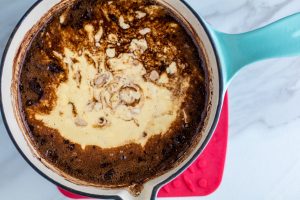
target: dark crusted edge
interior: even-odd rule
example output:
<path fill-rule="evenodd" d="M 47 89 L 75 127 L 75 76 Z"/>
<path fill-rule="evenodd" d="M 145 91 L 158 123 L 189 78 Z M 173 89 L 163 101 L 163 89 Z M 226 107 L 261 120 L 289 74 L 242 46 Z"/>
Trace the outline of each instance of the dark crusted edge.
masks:
<path fill-rule="evenodd" d="M 19 152 L 28 164 L 38 173 L 52 183 L 64 189 L 77 194 L 84 196 L 96 198 L 107 199 L 111 199 L 122 200 L 121 196 L 115 195 L 95 195 L 86 193 L 72 189 L 57 182 L 42 172 L 32 163 L 30 161 L 25 155 L 20 148 L 16 142 L 10 130 L 6 120 L 4 111 L 3 106 L 4 106 L 2 100 L 4 98 L 2 95 L 2 81 L 4 62 L 6 58 L 7 52 L 14 37 L 16 33 L 23 21 L 27 16 L 42 0 L 38 0 L 38 1 L 34 3 L 22 17 L 17 24 L 9 38 L 3 53 L 0 66 L 0 77 L 1 75 L 0 82 L 0 109 L 3 121 L 8 134 L 13 143 Z M 201 24 L 209 38 L 214 50 L 217 60 L 218 64 L 219 78 L 219 99 L 217 111 L 213 124 L 206 138 L 200 148 L 196 152 L 193 156 L 186 164 L 165 180 L 153 187 L 152 194 L 150 199 L 155 200 L 158 191 L 162 186 L 170 181 L 180 174 L 199 156 L 206 146 L 210 140 L 212 136 L 218 121 L 221 109 L 222 103 L 222 93 L 224 88 L 222 80 L 223 80 L 221 70 L 220 59 L 216 47 L 212 38 L 209 32 L 202 19 L 190 5 L 184 0 L 179 0 L 186 5 L 197 18 Z"/>

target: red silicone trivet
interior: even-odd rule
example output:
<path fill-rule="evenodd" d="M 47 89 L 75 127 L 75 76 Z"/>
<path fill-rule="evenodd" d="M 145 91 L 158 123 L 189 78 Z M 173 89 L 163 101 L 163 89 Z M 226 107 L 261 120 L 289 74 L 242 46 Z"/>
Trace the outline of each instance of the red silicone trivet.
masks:
<path fill-rule="evenodd" d="M 228 98 L 226 94 L 224 102 L 220 119 L 218 125 L 214 134 L 211 140 L 207 146 L 204 151 L 190 167 L 182 174 L 174 180 L 162 188 L 158 193 L 158 197 L 175 197 L 198 196 L 204 196 L 208 195 L 212 193 L 217 189 L 220 184 L 222 179 L 226 155 L 227 144 L 228 134 Z M 79 199 L 83 197 L 71 193 L 60 188 L 58 188 L 62 194 L 70 198 Z"/>

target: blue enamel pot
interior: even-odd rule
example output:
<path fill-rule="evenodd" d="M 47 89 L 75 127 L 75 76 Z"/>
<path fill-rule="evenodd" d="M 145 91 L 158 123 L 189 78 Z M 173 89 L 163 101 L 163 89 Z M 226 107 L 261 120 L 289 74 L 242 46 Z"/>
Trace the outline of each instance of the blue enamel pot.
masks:
<path fill-rule="evenodd" d="M 197 144 L 193 147 L 184 160 L 175 167 L 167 172 L 145 183 L 144 188 L 140 195 L 136 197 L 131 195 L 127 188 L 110 189 L 92 186 L 78 182 L 69 177 L 63 175 L 62 173 L 43 162 L 29 142 L 24 131 L 20 125 L 20 116 L 16 107 L 14 84 L 16 78 L 15 69 L 15 58 L 22 43 L 27 34 L 42 18 L 49 10 L 54 9 L 71 0 L 42 0 L 35 3 L 26 13 L 22 18 L 16 27 L 9 40 L 2 58 L 1 67 L 1 110 L 5 126 L 13 142 L 20 153 L 31 166 L 39 173 L 50 181 L 63 188 L 82 195 L 104 199 L 124 199 L 135 200 L 155 199 L 157 193 L 160 187 L 173 179 L 185 170 L 201 153 L 211 138 L 219 118 L 224 95 L 229 83 L 239 70 L 251 63 L 266 59 L 277 57 L 294 56 L 300 54 L 300 14 L 289 16 L 265 27 L 250 32 L 238 34 L 228 34 L 217 31 L 211 26 L 188 5 L 192 0 L 185 1 L 181 0 L 156 0 L 170 9 L 186 26 L 190 31 L 195 41 L 202 50 L 204 56 L 207 63 L 207 71 L 209 79 L 209 105 L 205 126 L 201 131 L 202 137 Z"/>

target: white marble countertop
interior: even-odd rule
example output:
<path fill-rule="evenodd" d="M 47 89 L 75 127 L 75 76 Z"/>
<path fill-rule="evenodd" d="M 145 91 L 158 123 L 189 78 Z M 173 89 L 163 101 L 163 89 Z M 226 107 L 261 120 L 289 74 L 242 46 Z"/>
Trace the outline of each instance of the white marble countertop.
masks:
<path fill-rule="evenodd" d="M 254 64 L 243 70 L 234 80 L 229 88 L 230 114 L 229 146 L 223 182 L 218 190 L 210 196 L 192 199 L 229 200 L 235 199 L 252 200 L 300 200 L 300 141 L 300 58 L 293 58 L 275 59 Z M 300 11 L 300 0 L 188 0 L 199 13 L 217 29 L 231 33 L 243 32 L 260 27 L 283 17 Z M 22 159 L 9 139 L 5 129 L 0 120 L 0 199 L 11 200 L 55 200 L 66 199 L 56 189 L 53 185 L 40 176 Z M 27 9 L 33 4 L 36 0 L 0 0 L 0 54 L 2 54 L 6 41 L 17 22 Z"/>

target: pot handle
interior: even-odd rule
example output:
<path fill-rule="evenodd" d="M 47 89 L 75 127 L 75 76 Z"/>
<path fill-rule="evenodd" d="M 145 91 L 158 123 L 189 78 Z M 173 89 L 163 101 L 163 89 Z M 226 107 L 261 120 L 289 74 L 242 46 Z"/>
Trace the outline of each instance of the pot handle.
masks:
<path fill-rule="evenodd" d="M 214 41 L 219 55 L 223 73 L 224 81 L 224 85 L 226 88 L 231 80 L 241 68 L 249 64 L 262 60 L 272 58 L 294 56 L 300 55 L 300 13 L 291 15 L 264 27 L 253 31 L 239 34 L 229 34 L 220 32 L 215 30 L 208 25 L 207 26 Z"/>

